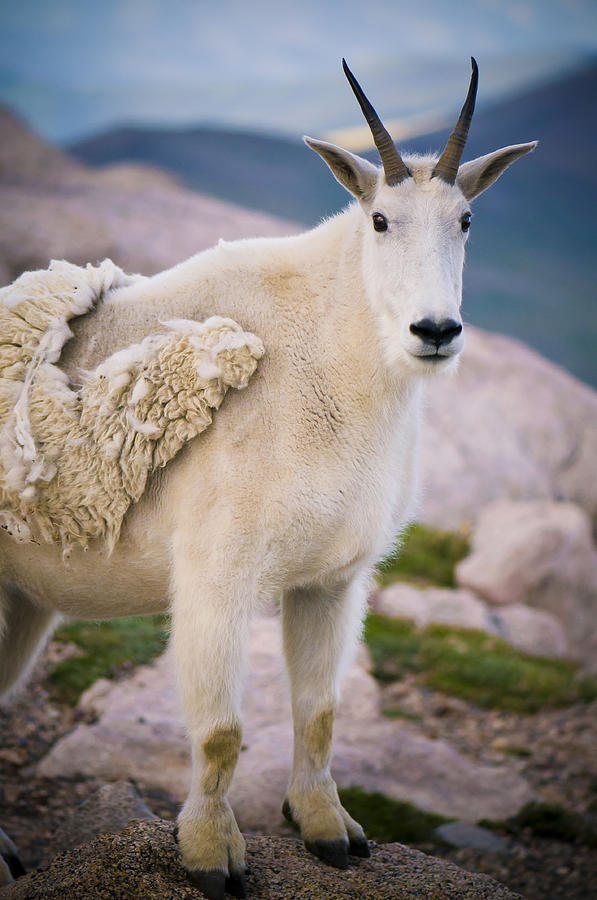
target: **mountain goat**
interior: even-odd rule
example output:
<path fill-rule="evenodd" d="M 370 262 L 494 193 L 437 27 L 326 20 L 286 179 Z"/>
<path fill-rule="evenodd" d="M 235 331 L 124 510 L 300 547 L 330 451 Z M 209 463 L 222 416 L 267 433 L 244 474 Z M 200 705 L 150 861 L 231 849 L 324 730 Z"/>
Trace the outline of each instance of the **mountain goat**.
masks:
<path fill-rule="evenodd" d="M 192 748 L 192 784 L 176 825 L 182 861 L 194 883 L 210 898 L 245 895 L 245 845 L 226 796 L 241 746 L 241 699 L 249 617 L 264 599 L 282 593 L 282 623 L 294 721 L 294 760 L 283 811 L 298 826 L 307 848 L 330 865 L 345 869 L 350 855 L 370 855 L 362 828 L 342 807 L 330 770 L 332 731 L 340 680 L 358 640 L 373 565 L 392 547 L 397 533 L 411 516 L 417 492 L 418 433 L 423 392 L 432 376 L 453 368 L 464 343 L 460 313 L 463 261 L 473 198 L 489 187 L 511 163 L 534 148 L 535 142 L 507 147 L 459 165 L 477 95 L 477 67 L 474 59 L 467 99 L 441 157 L 401 156 L 345 62 L 344 70 L 373 134 L 383 169 L 330 143 L 304 138 L 356 201 L 342 213 L 299 236 L 220 243 L 165 272 L 113 288 L 93 310 L 71 322 L 74 333 L 57 363 L 72 384 L 111 355 L 163 330 L 162 317 L 199 321 L 215 314 L 233 319 L 263 342 L 265 353 L 246 389 L 226 399 L 206 432 L 189 440 L 166 467 L 154 470 L 140 499 L 129 508 L 111 554 L 100 538 L 72 549 L 66 561 L 59 543 L 16 542 L 10 534 L 0 532 L 0 690 L 7 691 L 21 678 L 57 615 L 100 618 L 170 611 L 178 681 Z"/>

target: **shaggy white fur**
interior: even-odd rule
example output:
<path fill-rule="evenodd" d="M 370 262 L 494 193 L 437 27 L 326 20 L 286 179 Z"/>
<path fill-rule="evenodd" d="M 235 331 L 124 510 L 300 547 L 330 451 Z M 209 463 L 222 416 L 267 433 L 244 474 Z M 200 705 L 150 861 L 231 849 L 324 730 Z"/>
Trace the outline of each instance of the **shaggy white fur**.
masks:
<path fill-rule="evenodd" d="M 118 539 L 123 518 L 131 503 L 140 499 L 151 471 L 171 460 L 185 443 L 206 429 L 212 420 L 212 411 L 220 406 L 228 387 L 245 388 L 264 351 L 261 341 L 231 320 L 214 316 L 202 323 L 181 319 L 163 323 L 167 330 L 113 354 L 92 372 L 85 373 L 81 390 L 75 391 L 57 364 L 63 346 L 72 335 L 67 321 L 90 310 L 111 289 L 142 278 L 126 275 L 108 259 L 98 266 L 82 268 L 63 261 L 53 261 L 47 271 L 27 272 L 0 293 L 0 525 L 21 541 L 61 542 L 66 552 L 74 541 L 85 547 L 92 538 L 105 538 L 110 551 Z"/>

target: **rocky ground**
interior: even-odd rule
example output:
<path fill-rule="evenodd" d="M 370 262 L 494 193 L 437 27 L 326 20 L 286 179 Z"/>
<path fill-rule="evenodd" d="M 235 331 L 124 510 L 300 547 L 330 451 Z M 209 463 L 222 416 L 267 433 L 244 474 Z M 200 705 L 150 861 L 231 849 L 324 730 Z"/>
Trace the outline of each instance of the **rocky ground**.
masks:
<path fill-rule="evenodd" d="M 503 712 L 485 712 L 463 701 L 422 690 L 409 680 L 382 688 L 382 705 L 403 710 L 400 726 L 416 736 L 448 740 L 467 759 L 489 765 L 507 763 L 515 772 L 523 774 L 541 798 L 583 812 L 595 807 L 597 798 L 594 755 L 591 751 L 597 744 L 597 704 L 577 704 L 563 710 L 541 712 L 532 716 Z M 103 779 L 78 776 L 43 779 L 36 774 L 35 765 L 59 739 L 85 720 L 85 714 L 50 699 L 45 678 L 64 650 L 60 644 L 51 643 L 39 661 L 34 677 L 14 705 L 0 712 L 1 749 L 0 754 L 0 822 L 17 843 L 27 869 L 47 864 L 57 849 L 55 836 L 74 808 L 99 788 Z M 597 896 L 597 852 L 579 844 L 534 837 L 529 830 L 523 830 L 515 835 L 507 835 L 508 847 L 503 853 L 420 845 L 418 849 L 453 862 L 471 871 L 487 874 L 528 898 L 564 898 L 578 900 Z M 174 819 L 179 803 L 171 793 L 138 786 L 140 795 L 154 813 L 167 820 Z"/>
<path fill-rule="evenodd" d="M 401 720 L 402 727 L 428 737 L 444 739 L 469 758 L 488 764 L 502 763 L 508 757 L 510 766 L 524 776 L 542 799 L 580 812 L 595 811 L 597 807 L 597 787 L 595 755 L 597 744 L 597 703 L 573 705 L 565 709 L 543 711 L 531 716 L 505 711 L 485 711 L 459 699 L 420 690 L 410 684 L 408 677 L 404 682 L 388 685 L 382 689 L 383 704 L 392 707 L 398 706 L 415 718 Z M 575 844 L 534 837 L 529 830 L 524 830 L 511 840 L 510 853 L 498 854 L 467 848 L 444 850 L 423 845 L 419 849 L 442 856 L 472 871 L 485 873 L 529 898 L 589 898 L 597 895 L 597 851 Z"/>
<path fill-rule="evenodd" d="M 401 719 L 401 727 L 433 739 L 442 738 L 467 757 L 488 765 L 501 764 L 509 758 L 509 765 L 527 780 L 544 801 L 559 804 L 583 813 L 591 804 L 597 810 L 597 791 L 595 751 L 597 744 L 597 702 L 576 704 L 564 709 L 546 710 L 530 715 L 501 710 L 483 710 L 458 698 L 445 696 L 431 691 L 421 691 L 408 676 L 402 681 L 382 687 L 383 705 L 404 710 L 405 717 Z"/>
<path fill-rule="evenodd" d="M 396 843 L 380 845 L 370 842 L 370 859 L 356 859 L 342 872 L 322 864 L 309 853 L 298 839 L 247 835 L 247 858 L 251 862 L 246 874 L 246 892 L 252 900 L 353 900 L 360 897 L 369 900 L 480 900 L 521 900 L 521 896 L 485 876 L 468 872 L 452 864 Z M 171 821 L 133 821 L 119 832 L 102 833 L 99 837 L 75 849 L 58 854 L 48 868 L 20 879 L 2 893 L 8 900 L 59 900 L 76 896 L 122 900 L 188 900 L 199 896 L 198 890 L 191 885 L 180 864 Z"/>

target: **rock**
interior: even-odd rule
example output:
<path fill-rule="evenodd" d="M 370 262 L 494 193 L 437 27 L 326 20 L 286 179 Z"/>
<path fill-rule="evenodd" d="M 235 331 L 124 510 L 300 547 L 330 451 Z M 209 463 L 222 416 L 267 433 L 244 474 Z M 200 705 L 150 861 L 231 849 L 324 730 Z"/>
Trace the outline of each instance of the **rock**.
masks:
<path fill-rule="evenodd" d="M 584 511 L 576 504 L 541 501 L 514 502 L 502 501 L 490 505 L 483 511 L 473 535 L 471 555 L 457 564 L 456 575 L 459 585 L 474 591 L 492 604 L 530 604 L 552 613 L 563 623 L 573 656 L 579 659 L 594 660 L 597 647 L 597 554 L 593 544 L 590 520 Z"/>
<path fill-rule="evenodd" d="M 412 620 L 419 629 L 434 624 L 445 624 L 460 628 L 478 629 L 500 637 L 516 649 L 528 654 L 552 657 L 566 657 L 569 652 L 569 646 L 563 626 L 555 616 L 547 612 L 518 603 L 502 607 L 491 607 L 484 603 L 470 591 L 465 589 L 456 590 L 432 588 L 421 589 L 400 581 L 376 593 L 372 600 L 372 610 L 381 615 Z"/>
<path fill-rule="evenodd" d="M 516 649 L 531 655 L 558 658 L 569 657 L 570 649 L 565 631 L 559 619 L 555 616 L 542 610 L 516 603 L 500 608 L 494 612 L 492 618 L 500 636 Z"/>
<path fill-rule="evenodd" d="M 151 820 L 158 819 L 141 799 L 131 784 L 123 781 L 105 784 L 72 812 L 68 820 L 59 827 L 52 841 L 52 848 L 54 852 L 74 847 L 92 840 L 101 834 L 120 832 L 132 819 Z"/>
<path fill-rule="evenodd" d="M 231 240 L 244 237 L 285 235 L 301 231 L 300 227 L 265 214 L 250 211 L 179 188 L 168 175 L 145 165 L 119 165 L 98 170 L 83 165 L 59 150 L 46 146 L 7 110 L 0 108 L 0 129 L 3 139 L 0 149 L 0 271 L 4 285 L 27 269 L 46 268 L 50 258 L 65 258 L 78 265 L 97 261 L 109 256 L 126 271 L 151 274 L 169 267 L 222 239 Z"/>
<path fill-rule="evenodd" d="M 31 133 L 19 117 L 5 107 L 0 106 L 0 130 L 4 138 L 0 146 L 0 178 L 23 184 L 34 181 L 42 181 L 46 183 L 59 183 L 79 177 L 85 178 L 86 167 L 65 153 L 44 143 Z"/>
<path fill-rule="evenodd" d="M 151 665 L 138 667 L 130 676 L 116 683 L 102 679 L 83 694 L 80 701 L 82 710 L 100 717 L 92 726 L 80 725 L 54 745 L 49 754 L 38 764 L 38 773 L 43 777 L 54 777 L 68 774 L 73 771 L 111 781 L 133 778 L 140 784 L 170 792 L 182 800 L 188 791 L 189 769 L 189 751 L 181 715 L 172 662 L 166 654 Z"/>
<path fill-rule="evenodd" d="M 459 821 L 442 824 L 435 829 L 435 835 L 455 847 L 465 847 L 492 852 L 507 852 L 510 846 L 508 841 L 496 835 L 484 828 Z"/>
<path fill-rule="evenodd" d="M 9 282 L 25 270 L 47 267 L 50 259 L 67 259 L 71 262 L 83 265 L 88 261 L 95 262 L 115 254 L 116 246 L 109 231 L 98 217 L 96 222 L 85 209 L 78 209 L 73 198 L 65 200 L 57 189 L 44 187 L 27 192 L 19 185 L 5 185 L 0 182 L 0 257 L 6 270 L 10 273 Z"/>
<path fill-rule="evenodd" d="M 490 503 L 500 498 L 515 500 L 545 499 L 573 501 L 583 507 L 594 522 L 597 518 L 597 480 L 594 475 L 597 456 L 597 392 L 516 340 L 476 329 L 466 325 L 466 342 L 458 372 L 454 377 L 439 377 L 428 385 L 428 401 L 423 434 L 422 455 L 424 493 L 420 505 L 420 521 L 455 531 L 463 523 L 475 523 L 481 511 Z"/>
<path fill-rule="evenodd" d="M 473 821 L 483 818 L 503 818 L 513 814 L 533 796 L 524 778 L 502 766 L 483 766 L 467 760 L 443 741 L 414 736 L 379 713 L 378 685 L 368 672 L 369 659 L 364 649 L 345 677 L 334 733 L 333 773 L 341 787 L 361 785 L 368 791 L 379 791 L 395 799 L 409 801 L 429 811 Z M 187 793 L 189 776 L 189 748 L 180 715 L 171 660 L 167 653 L 151 666 L 145 666 L 107 691 L 104 683 L 91 689 L 81 698 L 84 708 L 100 716 L 94 725 L 79 725 L 53 747 L 37 766 L 37 773 L 43 777 L 56 777 L 77 771 L 106 780 L 132 778 L 140 785 L 165 791 L 183 801 Z M 243 745 L 229 795 L 241 829 L 284 834 L 291 833 L 280 812 L 289 776 L 292 753 L 292 731 L 289 694 L 283 668 L 279 620 L 261 617 L 254 622 L 251 637 L 249 675 L 244 704 Z"/>
<path fill-rule="evenodd" d="M 397 844 L 379 846 L 371 843 L 371 859 L 352 859 L 348 870 L 340 871 L 324 865 L 305 850 L 301 842 L 291 839 L 247 836 L 247 894 L 253 900 L 351 900 L 358 897 L 374 900 L 398 900 L 415 897 L 422 900 L 521 900 L 520 896 L 488 877 L 468 872 L 452 864 Z M 192 887 L 180 863 L 171 822 L 134 822 L 118 835 L 106 834 L 76 849 L 58 854 L 47 868 L 22 878 L 5 889 L 1 895 L 9 900 L 61 900 L 77 897 L 93 900 L 108 897 L 112 900 L 173 900 L 199 898 L 200 892 Z"/>
<path fill-rule="evenodd" d="M 485 604 L 469 591 L 437 588 L 418 588 L 398 581 L 374 595 L 373 608 L 375 612 L 385 616 L 412 619 L 418 627 L 422 628 L 430 624 L 445 624 L 457 627 L 483 630 L 495 635 L 498 631 Z"/>

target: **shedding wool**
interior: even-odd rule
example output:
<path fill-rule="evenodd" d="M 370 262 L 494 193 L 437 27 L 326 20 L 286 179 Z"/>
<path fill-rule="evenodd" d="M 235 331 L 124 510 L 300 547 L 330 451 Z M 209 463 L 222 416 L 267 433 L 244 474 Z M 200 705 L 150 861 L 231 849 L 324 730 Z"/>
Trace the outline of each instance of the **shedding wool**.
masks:
<path fill-rule="evenodd" d="M 90 310 L 111 290 L 143 277 L 126 275 L 108 259 L 97 265 L 83 268 L 63 261 L 52 261 L 48 269 L 24 273 L 13 284 L 0 290 L 0 525 L 19 541 L 61 542 L 65 552 L 74 542 L 86 547 L 91 539 L 105 538 L 109 549 L 113 548 L 130 504 L 142 496 L 150 472 L 171 460 L 184 444 L 209 426 L 229 387 L 245 388 L 264 352 L 262 342 L 230 319 L 214 316 L 201 323 L 181 319 L 163 323 L 165 330 L 112 355 L 91 372 L 82 374 L 82 388 L 74 389 L 57 365 L 63 347 L 72 335 L 67 321 Z"/>

